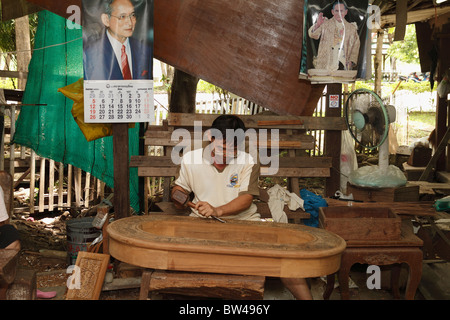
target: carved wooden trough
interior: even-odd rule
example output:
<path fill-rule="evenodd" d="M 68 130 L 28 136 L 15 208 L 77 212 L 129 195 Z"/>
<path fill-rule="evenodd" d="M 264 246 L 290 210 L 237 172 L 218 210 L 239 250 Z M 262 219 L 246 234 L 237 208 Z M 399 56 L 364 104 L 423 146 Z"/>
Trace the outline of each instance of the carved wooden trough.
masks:
<path fill-rule="evenodd" d="M 241 221 L 230 221 L 224 224 L 215 220 L 190 217 L 153 215 L 149 216 L 133 216 L 117 220 L 108 226 L 110 254 L 118 260 L 142 267 L 155 269 L 185 271 L 281 277 L 314 277 L 327 275 L 335 272 L 340 268 L 341 255 L 346 246 L 345 241 L 337 235 L 326 230 L 299 225 L 267 222 Z"/>

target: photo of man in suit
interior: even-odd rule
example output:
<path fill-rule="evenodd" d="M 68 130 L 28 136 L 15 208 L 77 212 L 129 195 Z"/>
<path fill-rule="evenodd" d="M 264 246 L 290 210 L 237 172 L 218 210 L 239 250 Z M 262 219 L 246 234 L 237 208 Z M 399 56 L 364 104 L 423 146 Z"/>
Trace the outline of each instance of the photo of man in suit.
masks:
<path fill-rule="evenodd" d="M 84 68 L 84 80 L 121 80 L 144 79 L 152 79 L 152 48 L 147 42 L 133 37 L 138 19 L 138 15 L 135 10 L 136 6 L 136 0 L 100 0 L 102 8 L 100 18 L 104 28 L 94 40 L 88 38 L 84 42 L 83 58 Z"/>

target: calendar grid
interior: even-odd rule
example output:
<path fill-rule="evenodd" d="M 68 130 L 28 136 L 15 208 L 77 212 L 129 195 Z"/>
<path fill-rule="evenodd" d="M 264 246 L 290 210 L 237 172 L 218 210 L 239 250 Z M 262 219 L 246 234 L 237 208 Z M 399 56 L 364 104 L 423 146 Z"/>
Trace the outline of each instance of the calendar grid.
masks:
<path fill-rule="evenodd" d="M 154 112 L 153 85 L 153 80 L 89 80 L 84 81 L 84 108 L 85 114 L 84 118 L 86 123 L 113 123 L 146 122 L 153 122 L 155 117 Z"/>

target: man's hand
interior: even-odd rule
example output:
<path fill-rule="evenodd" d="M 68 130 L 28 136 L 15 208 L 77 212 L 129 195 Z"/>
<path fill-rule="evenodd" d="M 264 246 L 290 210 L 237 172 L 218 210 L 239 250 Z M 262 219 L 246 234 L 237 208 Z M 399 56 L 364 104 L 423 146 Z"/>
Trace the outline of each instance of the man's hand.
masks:
<path fill-rule="evenodd" d="M 211 205 L 207 202 L 203 201 L 199 201 L 198 203 L 197 201 L 195 208 L 198 212 L 201 215 L 207 218 L 211 216 L 221 217 L 221 210 Z"/>
<path fill-rule="evenodd" d="M 327 19 L 328 18 L 324 17 L 322 12 L 320 12 L 315 25 L 315 30 L 320 27 L 320 25 L 324 23 Z"/>

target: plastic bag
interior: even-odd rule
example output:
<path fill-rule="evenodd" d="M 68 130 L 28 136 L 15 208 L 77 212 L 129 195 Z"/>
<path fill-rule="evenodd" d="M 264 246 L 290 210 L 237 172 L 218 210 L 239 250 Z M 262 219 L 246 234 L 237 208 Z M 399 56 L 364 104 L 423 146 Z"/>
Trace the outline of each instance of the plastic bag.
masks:
<path fill-rule="evenodd" d="M 358 165 L 357 160 L 356 153 L 354 149 L 354 142 L 348 130 L 343 130 L 342 133 L 341 145 L 340 168 L 341 177 L 340 178 L 340 189 L 343 194 L 346 194 L 347 188 L 347 183 L 349 175 L 354 171 L 358 169 Z"/>
<path fill-rule="evenodd" d="M 444 76 L 444 77 L 437 87 L 437 92 L 440 98 L 445 98 L 450 92 L 450 83 L 448 77 L 449 76 Z"/>
<path fill-rule="evenodd" d="M 319 212 L 319 207 L 327 207 L 328 205 L 325 199 L 324 199 L 319 195 L 305 189 L 300 189 L 300 196 L 304 201 L 303 205 L 304 211 L 309 213 L 311 215 L 310 219 L 303 221 L 303 224 L 309 226 L 314 227 L 318 227 L 319 223 L 319 218 L 318 220 Z"/>
<path fill-rule="evenodd" d="M 447 197 L 444 197 L 435 201 L 434 205 L 433 205 L 437 211 L 446 211 L 450 210 L 450 196 L 445 196 Z"/>
<path fill-rule="evenodd" d="M 87 141 L 90 141 L 112 135 L 112 125 L 108 123 L 84 123 L 84 99 L 83 78 L 80 78 L 79 80 L 65 87 L 57 89 L 61 94 L 74 101 L 73 106 L 71 112 L 76 122 L 80 128 Z M 134 128 L 134 122 L 133 124 L 129 124 L 129 128 Z"/>
<path fill-rule="evenodd" d="M 353 172 L 349 175 L 349 180 L 352 184 L 365 187 L 377 187 L 382 188 L 393 187 L 397 187 L 406 185 L 407 181 L 406 177 L 402 171 L 397 167 L 393 165 L 389 165 L 387 168 L 383 169 L 378 166 L 365 166 L 358 169 Z"/>

